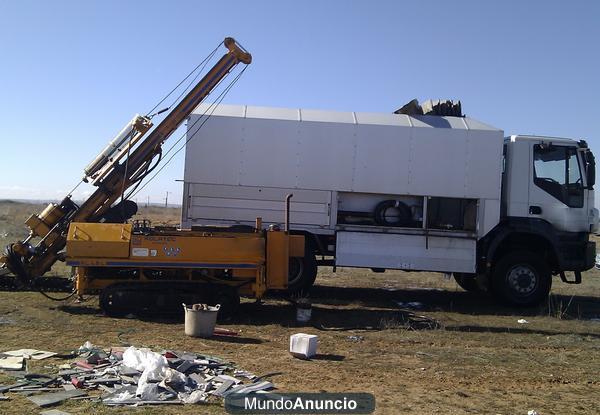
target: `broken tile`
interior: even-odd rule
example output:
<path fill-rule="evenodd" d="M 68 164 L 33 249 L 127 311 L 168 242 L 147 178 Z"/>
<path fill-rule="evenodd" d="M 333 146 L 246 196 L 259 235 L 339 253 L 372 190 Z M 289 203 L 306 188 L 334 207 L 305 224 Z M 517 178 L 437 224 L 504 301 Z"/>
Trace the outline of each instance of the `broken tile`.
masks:
<path fill-rule="evenodd" d="M 214 378 L 213 380 L 219 382 L 223 382 L 228 380 L 233 382 L 236 384 L 242 383 L 241 382 L 241 380 L 231 376 L 223 374 L 221 374 Z"/>
<path fill-rule="evenodd" d="M 42 351 L 34 349 L 18 349 L 20 350 L 15 350 L 3 352 L 3 354 L 10 356 L 21 357 L 28 359 L 41 360 L 56 355 L 57 353 L 45 351 Z"/>
<path fill-rule="evenodd" d="M 225 380 L 217 389 L 211 392 L 214 395 L 221 397 L 223 397 L 223 393 L 224 393 L 236 383 L 232 380 Z"/>
<path fill-rule="evenodd" d="M 85 369 L 90 369 L 90 370 L 94 368 L 92 365 L 86 362 L 82 361 L 79 361 L 75 362 L 75 365 Z"/>
<path fill-rule="evenodd" d="M 123 375 L 124 376 L 132 376 L 139 375 L 142 373 L 137 370 L 127 366 L 123 365 L 122 364 L 119 368 L 119 374 Z"/>
<path fill-rule="evenodd" d="M 51 409 L 53 410 L 48 410 L 40 412 L 40 415 L 71 415 L 71 413 L 55 409 Z"/>
<path fill-rule="evenodd" d="M 197 365 L 194 361 L 186 360 L 184 360 L 180 365 L 176 367 L 176 370 L 182 373 L 186 373 L 189 369 Z"/>
<path fill-rule="evenodd" d="M 0 385 L 0 393 L 6 392 L 16 388 L 22 387 L 22 386 L 30 384 L 32 382 L 26 381 L 21 381 L 11 385 Z"/>
<path fill-rule="evenodd" d="M 119 382 L 121 379 L 117 377 L 100 377 L 102 378 L 91 379 L 87 381 L 88 383 L 93 384 L 113 384 Z"/>
<path fill-rule="evenodd" d="M 72 390 L 70 391 L 64 391 L 32 396 L 28 397 L 28 399 L 37 405 L 41 407 L 49 406 L 63 401 L 68 399 L 86 395 L 86 392 L 82 390 Z"/>
<path fill-rule="evenodd" d="M 0 369 L 16 370 L 20 370 L 23 369 L 24 362 L 24 358 L 19 356 L 6 356 L 8 357 L 4 357 L 0 358 Z"/>
<path fill-rule="evenodd" d="M 254 384 L 250 386 L 242 387 L 242 389 L 237 389 L 232 393 L 243 394 L 248 394 L 248 393 L 271 389 L 273 388 L 273 384 L 267 381 L 263 381 L 256 384 Z"/>

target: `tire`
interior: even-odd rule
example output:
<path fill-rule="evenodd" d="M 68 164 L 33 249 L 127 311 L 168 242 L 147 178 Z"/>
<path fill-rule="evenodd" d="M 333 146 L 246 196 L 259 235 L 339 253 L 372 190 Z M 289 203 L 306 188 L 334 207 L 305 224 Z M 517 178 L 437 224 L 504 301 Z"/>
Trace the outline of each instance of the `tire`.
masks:
<path fill-rule="evenodd" d="M 375 222 L 376 224 L 381 226 L 398 227 L 407 226 L 410 224 L 412 217 L 411 209 L 404 202 L 393 200 L 386 200 L 377 204 L 373 213 Z M 397 218 L 393 221 L 388 220 L 387 214 L 388 210 L 395 210 L 397 213 Z"/>
<path fill-rule="evenodd" d="M 552 280 L 551 270 L 546 264 L 541 256 L 532 252 L 522 251 L 508 253 L 499 260 L 494 268 L 491 281 L 491 291 L 494 297 L 506 304 L 523 307 L 532 307 L 538 305 L 547 299 L 551 288 Z"/>
<path fill-rule="evenodd" d="M 317 273 L 317 265 L 315 256 L 308 242 L 305 245 L 305 257 L 292 257 L 289 262 L 288 285 L 287 293 L 295 293 L 308 291 L 314 283 Z"/>
<path fill-rule="evenodd" d="M 476 292 L 481 291 L 477 281 L 477 277 L 475 275 L 471 274 L 457 273 L 453 273 L 453 276 L 456 282 L 460 287 L 466 291 L 471 292 Z"/>

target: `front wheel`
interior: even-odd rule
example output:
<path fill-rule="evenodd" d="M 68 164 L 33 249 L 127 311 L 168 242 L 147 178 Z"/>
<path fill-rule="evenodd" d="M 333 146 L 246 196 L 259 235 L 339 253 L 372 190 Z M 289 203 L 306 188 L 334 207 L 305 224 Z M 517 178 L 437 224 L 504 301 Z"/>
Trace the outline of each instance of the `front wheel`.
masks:
<path fill-rule="evenodd" d="M 551 272 L 541 256 L 532 252 L 513 252 L 507 254 L 500 259 L 494 267 L 491 284 L 491 290 L 493 295 L 502 302 L 518 306 L 526 307 L 535 306 L 541 303 L 547 299 L 551 288 L 552 278 Z"/>

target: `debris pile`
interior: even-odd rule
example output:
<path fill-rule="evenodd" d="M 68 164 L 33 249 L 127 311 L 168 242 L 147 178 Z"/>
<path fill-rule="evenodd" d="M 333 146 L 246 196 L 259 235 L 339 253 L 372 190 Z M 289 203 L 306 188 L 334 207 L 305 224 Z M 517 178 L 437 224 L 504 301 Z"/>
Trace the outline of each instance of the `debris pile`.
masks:
<path fill-rule="evenodd" d="M 76 361 L 59 366 L 56 375 L 30 373 L 26 370 L 8 370 L 4 372 L 16 378 L 15 383 L 8 385 L 0 385 L 0 400 L 9 398 L 1 394 L 7 392 L 23 394 L 40 407 L 45 407 L 70 399 L 93 399 L 102 401 L 106 405 L 142 405 L 216 403 L 231 393 L 244 394 L 273 389 L 273 384 L 263 379 L 269 375 L 258 377 L 218 358 L 189 352 L 165 350 L 158 354 L 148 349 L 128 348 L 114 348 L 106 351 L 87 342 L 73 355 L 78 357 Z"/>

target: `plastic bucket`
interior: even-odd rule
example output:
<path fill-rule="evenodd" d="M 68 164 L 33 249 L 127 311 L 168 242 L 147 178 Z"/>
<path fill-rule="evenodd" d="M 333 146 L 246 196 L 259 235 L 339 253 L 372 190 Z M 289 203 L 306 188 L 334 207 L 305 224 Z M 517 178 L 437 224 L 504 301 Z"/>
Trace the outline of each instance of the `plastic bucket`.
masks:
<path fill-rule="evenodd" d="M 183 304 L 185 315 L 185 334 L 194 337 L 212 337 L 215 328 L 218 312 L 220 308 L 220 305 L 212 306 L 206 306 L 206 309 L 193 310 L 193 306 L 189 306 Z"/>
<path fill-rule="evenodd" d="M 309 302 L 303 301 L 299 301 L 296 305 L 296 318 L 297 322 L 302 323 L 307 323 L 311 320 L 312 314 L 312 306 Z"/>

